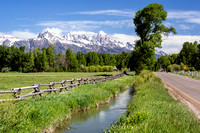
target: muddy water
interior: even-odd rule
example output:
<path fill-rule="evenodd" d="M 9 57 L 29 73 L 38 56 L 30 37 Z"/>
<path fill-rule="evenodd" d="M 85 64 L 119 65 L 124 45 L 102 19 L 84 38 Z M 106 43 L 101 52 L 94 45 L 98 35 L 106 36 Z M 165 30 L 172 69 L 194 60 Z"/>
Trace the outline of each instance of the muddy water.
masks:
<path fill-rule="evenodd" d="M 89 111 L 83 112 L 79 112 L 72 115 L 72 120 L 71 118 L 70 122 L 65 124 L 65 127 L 57 129 L 56 128 L 56 133 L 99 133 L 109 128 L 110 124 L 118 119 L 121 115 L 125 114 L 126 110 L 126 108 L 133 95 L 133 88 L 131 88 L 119 93 L 119 94 L 116 98 L 112 98 L 110 104 L 103 105 L 98 108 L 90 109 Z"/>

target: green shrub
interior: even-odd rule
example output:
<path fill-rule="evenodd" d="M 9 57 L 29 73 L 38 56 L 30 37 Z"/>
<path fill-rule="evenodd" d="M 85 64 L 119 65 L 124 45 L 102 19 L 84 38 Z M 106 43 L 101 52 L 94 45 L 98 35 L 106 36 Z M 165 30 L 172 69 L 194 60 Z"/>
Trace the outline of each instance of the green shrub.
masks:
<path fill-rule="evenodd" d="M 113 72 L 113 68 L 114 70 L 113 66 L 108 66 L 108 68 L 109 72 Z"/>
<path fill-rule="evenodd" d="M 9 68 L 7 67 L 3 67 L 5 68 L 2 68 L 1 72 L 5 72 L 4 73 L 9 71 Z"/>
<path fill-rule="evenodd" d="M 95 66 L 95 72 L 99 72 L 100 71 L 99 67 L 100 68 L 99 66 Z"/>
<path fill-rule="evenodd" d="M 95 70 L 94 66 L 90 66 L 89 68 L 89 72 L 94 72 Z"/>

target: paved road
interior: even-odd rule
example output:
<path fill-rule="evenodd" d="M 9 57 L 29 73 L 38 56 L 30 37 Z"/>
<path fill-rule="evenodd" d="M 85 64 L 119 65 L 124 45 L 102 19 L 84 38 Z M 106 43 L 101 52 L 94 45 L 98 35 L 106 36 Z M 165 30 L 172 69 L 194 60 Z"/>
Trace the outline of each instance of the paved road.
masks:
<path fill-rule="evenodd" d="M 172 95 L 173 95 L 180 100 L 179 97 L 193 105 L 199 112 L 200 110 L 200 80 L 197 80 L 190 78 L 182 76 L 169 73 L 161 72 L 155 72 L 155 75 L 161 78 L 161 79 L 168 88 L 170 88 Z"/>

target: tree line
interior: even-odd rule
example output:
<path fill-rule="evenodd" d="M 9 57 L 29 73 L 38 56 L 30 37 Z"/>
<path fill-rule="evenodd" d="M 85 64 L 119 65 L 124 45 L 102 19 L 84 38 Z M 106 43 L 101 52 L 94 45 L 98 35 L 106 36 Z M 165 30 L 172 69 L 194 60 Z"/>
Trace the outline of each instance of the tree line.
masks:
<path fill-rule="evenodd" d="M 53 49 L 54 49 L 52 45 L 49 45 L 49 47 L 40 49 L 38 48 L 34 48 L 36 49 L 29 51 L 31 52 L 25 52 L 25 47 L 23 46 L 19 47 L 19 48 L 14 46 L 8 47 L 4 46 L 0 46 L 0 70 L 4 71 L 11 70 L 9 71 L 28 72 L 45 72 L 43 71 L 52 72 L 61 72 L 65 71 L 82 72 L 109 71 L 113 71 L 113 67 L 116 66 L 117 70 L 121 70 L 129 67 L 129 60 L 131 56 L 131 54 L 126 52 L 122 52 L 121 54 L 116 54 L 98 53 L 94 52 L 84 53 L 80 51 L 76 55 L 72 50 L 68 49 L 67 49 L 65 53 L 59 54 L 54 53 Z"/>
<path fill-rule="evenodd" d="M 174 54 L 162 56 L 159 58 L 155 64 L 155 70 L 159 70 L 161 68 L 165 70 L 166 71 L 172 71 L 187 70 L 185 71 L 192 70 L 200 70 L 200 44 L 196 41 L 194 42 L 186 42 L 182 45 L 182 49 L 181 50 L 178 54 Z"/>

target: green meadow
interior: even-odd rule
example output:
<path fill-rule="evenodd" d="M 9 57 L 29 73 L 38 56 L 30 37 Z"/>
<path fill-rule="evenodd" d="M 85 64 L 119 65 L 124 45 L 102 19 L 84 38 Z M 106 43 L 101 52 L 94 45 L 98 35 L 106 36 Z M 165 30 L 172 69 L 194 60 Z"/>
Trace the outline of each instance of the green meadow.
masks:
<path fill-rule="evenodd" d="M 101 82 L 96 84 L 88 84 L 73 88 L 72 90 L 66 93 L 60 94 L 52 93 L 44 97 L 37 97 L 33 99 L 26 99 L 21 101 L 5 102 L 0 102 L 0 132 L 12 132 L 10 133 L 19 132 L 43 132 L 50 127 L 54 129 L 57 126 L 62 124 L 62 122 L 66 120 L 66 116 L 69 117 L 71 113 L 75 112 L 79 110 L 86 110 L 90 108 L 96 108 L 97 104 L 102 104 L 108 102 L 112 96 L 116 95 L 119 91 L 123 89 L 127 86 L 132 84 L 135 78 L 134 76 L 128 75 L 123 76 L 117 79 L 105 82 Z M 12 87 L 17 82 L 18 84 L 14 87 L 21 86 L 25 86 L 35 82 L 44 83 L 53 81 L 57 81 L 65 79 L 84 77 L 94 77 L 98 75 L 101 76 L 107 74 L 117 74 L 115 73 L 47 73 L 29 74 L 10 73 L 6 74 L 2 74 L 1 77 L 5 77 L 5 79 L 10 81 L 13 85 L 9 85 L 3 84 L 8 88 Z M 16 80 L 9 79 L 9 76 Z M 28 81 L 24 83 L 20 80 Z M 55 77 L 56 74 L 59 77 Z M 20 85 L 18 82 L 22 82 Z"/>
<path fill-rule="evenodd" d="M 111 75 L 117 74 L 120 72 L 103 72 L 93 73 L 67 72 L 53 72 L 35 73 L 18 73 L 11 72 L 7 73 L 0 73 L 0 91 L 6 90 L 10 90 L 12 88 L 16 88 L 30 86 L 34 84 L 46 84 L 50 82 L 59 82 L 59 81 L 72 79 L 79 78 L 90 78 L 106 76 Z M 14 98 L 11 93 L 9 94 L 0 94 L 0 99 L 10 99 Z M 28 90 L 24 90 L 23 89 L 22 94 L 26 94 L 34 90 L 32 89 Z M 61 87 L 61 85 L 59 84 L 54 87 Z M 46 87 L 42 87 L 39 89 L 47 89 Z"/>

